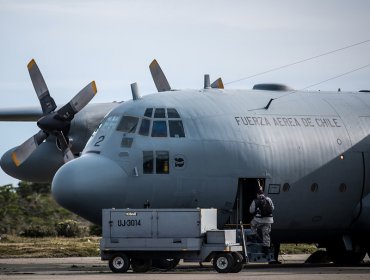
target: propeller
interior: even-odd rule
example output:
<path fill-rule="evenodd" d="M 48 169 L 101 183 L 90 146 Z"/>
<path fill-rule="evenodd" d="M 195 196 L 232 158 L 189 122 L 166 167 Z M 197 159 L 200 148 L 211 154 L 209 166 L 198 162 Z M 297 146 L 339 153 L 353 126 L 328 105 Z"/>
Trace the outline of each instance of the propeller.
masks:
<path fill-rule="evenodd" d="M 75 115 L 89 103 L 95 95 L 97 91 L 96 85 L 94 81 L 90 83 L 71 99 L 72 100 L 56 111 L 55 110 L 57 107 L 53 98 L 50 96 L 49 91 L 42 75 L 34 59 L 32 59 L 28 65 L 28 70 L 34 87 L 42 108 L 43 116 L 37 121 L 37 125 L 41 130 L 27 140 L 13 151 L 12 155 L 12 159 L 16 166 L 21 165 L 42 143 L 50 135 L 55 135 L 63 153 L 64 162 L 68 162 L 74 158 L 73 154 L 70 149 L 66 136 L 65 136 L 69 129 L 71 122 Z"/>
<path fill-rule="evenodd" d="M 214 81 L 211 85 L 211 88 L 215 88 L 224 89 L 224 85 L 222 80 L 223 79 L 219 78 L 218 79 Z"/>
<path fill-rule="evenodd" d="M 158 92 L 169 91 L 171 90 L 171 88 L 165 75 L 158 63 L 157 60 L 154 59 L 149 66 L 152 77 L 158 91 Z"/>
<path fill-rule="evenodd" d="M 150 64 L 149 66 L 152 77 L 158 91 L 159 92 L 167 91 L 171 91 L 172 90 L 165 75 L 156 59 L 154 59 Z M 210 86 L 211 88 L 215 88 L 224 89 L 224 85 L 222 80 L 223 79 L 219 78 L 213 82 Z"/>

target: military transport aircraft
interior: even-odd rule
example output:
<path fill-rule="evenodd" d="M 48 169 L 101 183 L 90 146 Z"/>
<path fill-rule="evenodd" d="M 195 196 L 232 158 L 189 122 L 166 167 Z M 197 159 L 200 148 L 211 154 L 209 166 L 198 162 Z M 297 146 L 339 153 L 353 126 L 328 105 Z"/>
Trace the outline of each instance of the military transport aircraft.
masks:
<path fill-rule="evenodd" d="M 275 221 L 272 232 L 274 243 L 316 243 L 325 248 L 336 263 L 359 263 L 370 250 L 370 94 L 366 92 L 318 92 L 296 91 L 286 86 L 277 84 L 258 84 L 251 90 L 226 90 L 220 78 L 211 84 L 206 74 L 203 89 L 189 90 L 172 90 L 156 60 L 149 66 L 159 93 L 140 97 L 136 84 L 132 84 L 133 99 L 127 102 L 87 105 L 97 91 L 94 81 L 90 83 L 66 105 L 58 108 L 49 93 L 37 64 L 32 60 L 27 66 L 42 109 L 33 108 L 0 110 L 0 121 L 36 121 L 41 130 L 21 145 L 10 150 L 2 156 L 1 167 L 8 174 L 23 181 L 52 181 L 52 194 L 60 205 L 97 224 L 101 223 L 101 209 L 106 208 L 176 208 L 213 207 L 219 209 L 219 227 L 239 222 L 248 223 L 251 219 L 248 210 L 250 202 L 255 198 L 257 186 L 262 185 L 275 204 Z"/>

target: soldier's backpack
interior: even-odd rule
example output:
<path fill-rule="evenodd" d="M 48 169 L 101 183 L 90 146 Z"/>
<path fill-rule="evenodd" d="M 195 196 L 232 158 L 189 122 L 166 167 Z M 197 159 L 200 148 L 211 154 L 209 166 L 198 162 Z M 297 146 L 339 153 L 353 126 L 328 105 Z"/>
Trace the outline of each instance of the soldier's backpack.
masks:
<path fill-rule="evenodd" d="M 272 217 L 273 208 L 272 207 L 271 203 L 266 198 L 266 197 L 262 195 L 257 198 L 256 208 L 260 209 L 259 210 L 259 214 L 262 216 L 260 217 Z"/>

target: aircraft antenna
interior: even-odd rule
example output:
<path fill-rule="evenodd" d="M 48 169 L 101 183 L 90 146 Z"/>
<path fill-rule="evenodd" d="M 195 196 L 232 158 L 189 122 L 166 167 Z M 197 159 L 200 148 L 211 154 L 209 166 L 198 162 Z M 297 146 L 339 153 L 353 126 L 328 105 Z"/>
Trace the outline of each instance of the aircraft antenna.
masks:
<path fill-rule="evenodd" d="M 227 85 L 245 80 L 256 77 L 262 75 L 279 70 L 295 65 L 308 61 L 312 60 L 328 55 L 345 50 L 359 45 L 365 44 L 370 42 L 370 39 L 359 42 L 340 48 L 333 50 L 314 56 L 296 61 L 282 66 L 277 67 L 255 74 L 243 78 L 237 79 L 223 84 Z"/>
<path fill-rule="evenodd" d="M 131 85 L 131 89 L 133 100 L 137 100 L 141 98 L 141 97 L 138 87 L 137 83 L 132 83 Z"/>
<path fill-rule="evenodd" d="M 267 105 L 263 108 L 266 110 L 268 110 L 268 108 L 269 108 L 271 104 L 274 99 L 272 98 L 271 98 Z"/>
<path fill-rule="evenodd" d="M 248 111 L 260 110 L 263 109 L 267 110 L 271 104 L 273 100 L 277 100 L 290 95 L 299 91 L 302 91 L 308 89 L 326 82 L 340 77 L 344 76 L 363 69 L 370 67 L 370 64 L 368 64 L 363 66 L 346 72 L 335 76 L 324 80 L 319 82 L 305 87 L 297 90 L 292 90 L 288 92 L 287 93 L 275 98 L 271 98 L 266 106 L 258 109 L 253 109 Z"/>
<path fill-rule="evenodd" d="M 299 90 L 305 90 L 318 85 L 334 79 L 347 75 L 352 73 L 366 68 L 370 66 L 370 64 L 368 64 L 363 66 L 349 71 L 335 76 L 319 82 L 308 86 L 301 89 Z"/>
<path fill-rule="evenodd" d="M 209 74 L 205 74 L 204 77 L 204 89 L 207 89 L 211 88 L 210 79 L 210 78 Z"/>

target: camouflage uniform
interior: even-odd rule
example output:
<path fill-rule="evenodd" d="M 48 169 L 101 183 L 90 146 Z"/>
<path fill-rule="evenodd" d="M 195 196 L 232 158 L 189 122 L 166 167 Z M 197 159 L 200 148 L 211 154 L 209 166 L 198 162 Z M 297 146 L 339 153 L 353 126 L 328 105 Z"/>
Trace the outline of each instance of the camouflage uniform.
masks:
<path fill-rule="evenodd" d="M 262 217 L 260 212 L 258 208 L 256 208 L 256 203 L 254 199 L 249 208 L 250 213 L 255 214 L 255 215 L 251 222 L 251 229 L 253 233 L 258 235 L 262 237 L 262 242 L 264 247 L 270 247 L 270 237 L 271 225 L 274 221 L 272 215 L 268 217 Z M 265 197 L 271 205 L 274 210 L 274 206 L 272 201 L 269 197 Z M 257 200 L 259 196 L 264 196 L 263 194 L 259 194 L 257 197 Z"/>
<path fill-rule="evenodd" d="M 257 220 L 253 219 L 251 222 L 251 229 L 254 234 L 258 234 L 257 235 L 262 237 L 262 240 L 263 246 L 268 247 L 270 247 L 270 239 L 271 223 L 260 223 L 255 221 Z"/>

